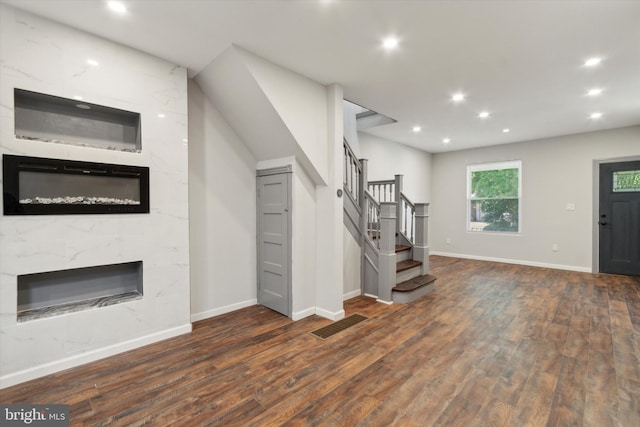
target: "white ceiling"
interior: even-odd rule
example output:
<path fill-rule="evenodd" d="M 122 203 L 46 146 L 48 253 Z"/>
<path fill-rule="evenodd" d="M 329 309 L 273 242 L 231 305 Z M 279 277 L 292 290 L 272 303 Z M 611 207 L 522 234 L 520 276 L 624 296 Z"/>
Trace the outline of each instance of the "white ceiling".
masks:
<path fill-rule="evenodd" d="M 259 0 L 123 0 L 129 11 L 122 17 L 111 12 L 101 0 L 0 0 L 34 13 L 150 53 L 188 68 L 190 77 L 196 75 L 231 43 L 323 84 L 338 83 L 343 86 L 346 99 L 395 119 L 397 123 L 366 130 L 372 134 L 432 152 L 436 152 L 521 141 L 640 124 L 640 1 L 550 1 L 473 1 Z M 394 34 L 401 41 L 397 50 L 388 53 L 380 47 L 383 37 Z M 602 65 L 586 69 L 581 63 L 591 56 L 602 56 Z M 460 90 L 469 95 L 463 104 L 450 102 L 451 94 Z M 605 89 L 597 99 L 584 96 L 587 90 L 594 87 Z M 492 113 L 490 118 L 482 121 L 476 115 L 484 109 Z M 601 120 L 592 120 L 587 117 L 596 110 L 605 114 Z M 416 134 L 411 127 L 421 125 L 422 131 Z M 441 142 L 446 136 L 452 140 L 447 146 Z"/>

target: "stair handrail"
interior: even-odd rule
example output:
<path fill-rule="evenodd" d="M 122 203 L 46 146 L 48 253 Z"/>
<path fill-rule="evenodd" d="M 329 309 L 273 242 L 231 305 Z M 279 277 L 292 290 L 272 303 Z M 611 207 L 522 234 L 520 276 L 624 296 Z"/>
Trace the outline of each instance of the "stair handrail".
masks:
<path fill-rule="evenodd" d="M 380 234 L 380 213 L 381 205 L 369 191 L 364 190 L 365 207 L 364 211 L 366 215 L 366 229 L 363 234 L 373 247 L 379 250 Z"/>
<path fill-rule="evenodd" d="M 395 202 L 395 180 L 380 180 L 376 181 L 369 181 L 367 186 L 368 190 L 375 199 L 379 202 Z"/>
<path fill-rule="evenodd" d="M 413 244 L 415 243 L 415 205 L 402 191 L 400 194 L 400 203 L 401 215 L 399 219 L 400 231 L 404 236 L 408 240 Z"/>
<path fill-rule="evenodd" d="M 346 139 L 343 139 L 344 155 L 344 190 L 351 195 L 357 206 L 361 206 L 361 195 L 360 197 L 361 189 L 362 175 L 363 169 L 361 163 L 349 145 Z"/>

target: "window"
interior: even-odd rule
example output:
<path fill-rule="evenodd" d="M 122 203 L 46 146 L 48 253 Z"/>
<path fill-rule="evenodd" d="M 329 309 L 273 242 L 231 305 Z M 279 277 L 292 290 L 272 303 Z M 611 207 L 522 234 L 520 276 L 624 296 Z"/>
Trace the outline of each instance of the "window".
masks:
<path fill-rule="evenodd" d="M 636 170 L 629 171 L 617 171 L 613 172 L 613 192 L 636 192 L 640 191 L 640 171 Z"/>
<path fill-rule="evenodd" d="M 467 228 L 470 231 L 497 232 L 512 232 L 516 233 L 520 231 L 521 193 L 521 161 L 503 162 L 467 166 L 467 207 L 468 211 Z"/>

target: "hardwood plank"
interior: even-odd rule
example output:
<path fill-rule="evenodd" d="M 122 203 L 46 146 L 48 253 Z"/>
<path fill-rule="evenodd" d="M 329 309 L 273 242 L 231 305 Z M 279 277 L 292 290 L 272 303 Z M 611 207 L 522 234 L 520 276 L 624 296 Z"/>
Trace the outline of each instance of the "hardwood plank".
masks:
<path fill-rule="evenodd" d="M 481 410 L 476 416 L 470 425 L 474 427 L 504 427 L 512 425 L 510 420 L 514 411 L 514 407 L 489 396 L 481 409 Z"/>
<path fill-rule="evenodd" d="M 546 426 L 553 401 L 553 395 L 559 376 L 542 372 L 537 372 L 533 374 L 523 390 L 522 397 L 514 410 L 510 419 L 510 425 L 517 426 Z"/>
<path fill-rule="evenodd" d="M 590 351 L 585 388 L 585 409 L 583 423 L 584 426 L 600 427 L 615 426 L 616 422 L 617 398 L 617 385 L 614 360 L 612 351 L 608 353 L 602 352 L 598 347 L 598 351 Z"/>
<path fill-rule="evenodd" d="M 577 426 L 582 425 L 584 413 L 585 389 L 585 382 L 587 367 L 587 362 L 583 360 L 564 356 L 563 365 L 558 378 L 558 385 L 555 392 L 553 404 L 549 416 L 547 426 Z"/>
<path fill-rule="evenodd" d="M 617 426 L 636 426 L 640 425 L 640 382 L 624 378 L 618 380 L 618 409 L 616 415 Z"/>
<path fill-rule="evenodd" d="M 537 348 L 536 342 L 531 340 L 523 339 L 512 357 L 498 381 L 491 391 L 491 395 L 496 399 L 509 404 L 513 406 L 517 406 L 520 399 L 520 395 L 533 368 L 536 360 Z"/>

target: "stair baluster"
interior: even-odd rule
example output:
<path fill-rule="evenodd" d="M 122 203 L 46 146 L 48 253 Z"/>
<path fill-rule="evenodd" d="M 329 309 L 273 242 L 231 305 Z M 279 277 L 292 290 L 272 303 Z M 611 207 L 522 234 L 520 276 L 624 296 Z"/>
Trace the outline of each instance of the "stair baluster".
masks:
<path fill-rule="evenodd" d="M 358 205 L 361 206 L 362 202 L 360 191 L 360 187 L 362 179 L 362 166 L 348 144 L 344 139 L 343 143 L 345 159 L 344 189 L 349 192 Z"/>
<path fill-rule="evenodd" d="M 369 191 L 365 191 L 365 198 L 367 217 L 366 225 L 367 225 L 366 231 L 366 236 L 378 250 L 380 247 L 381 228 L 380 221 L 380 211 L 381 207 Z"/>

